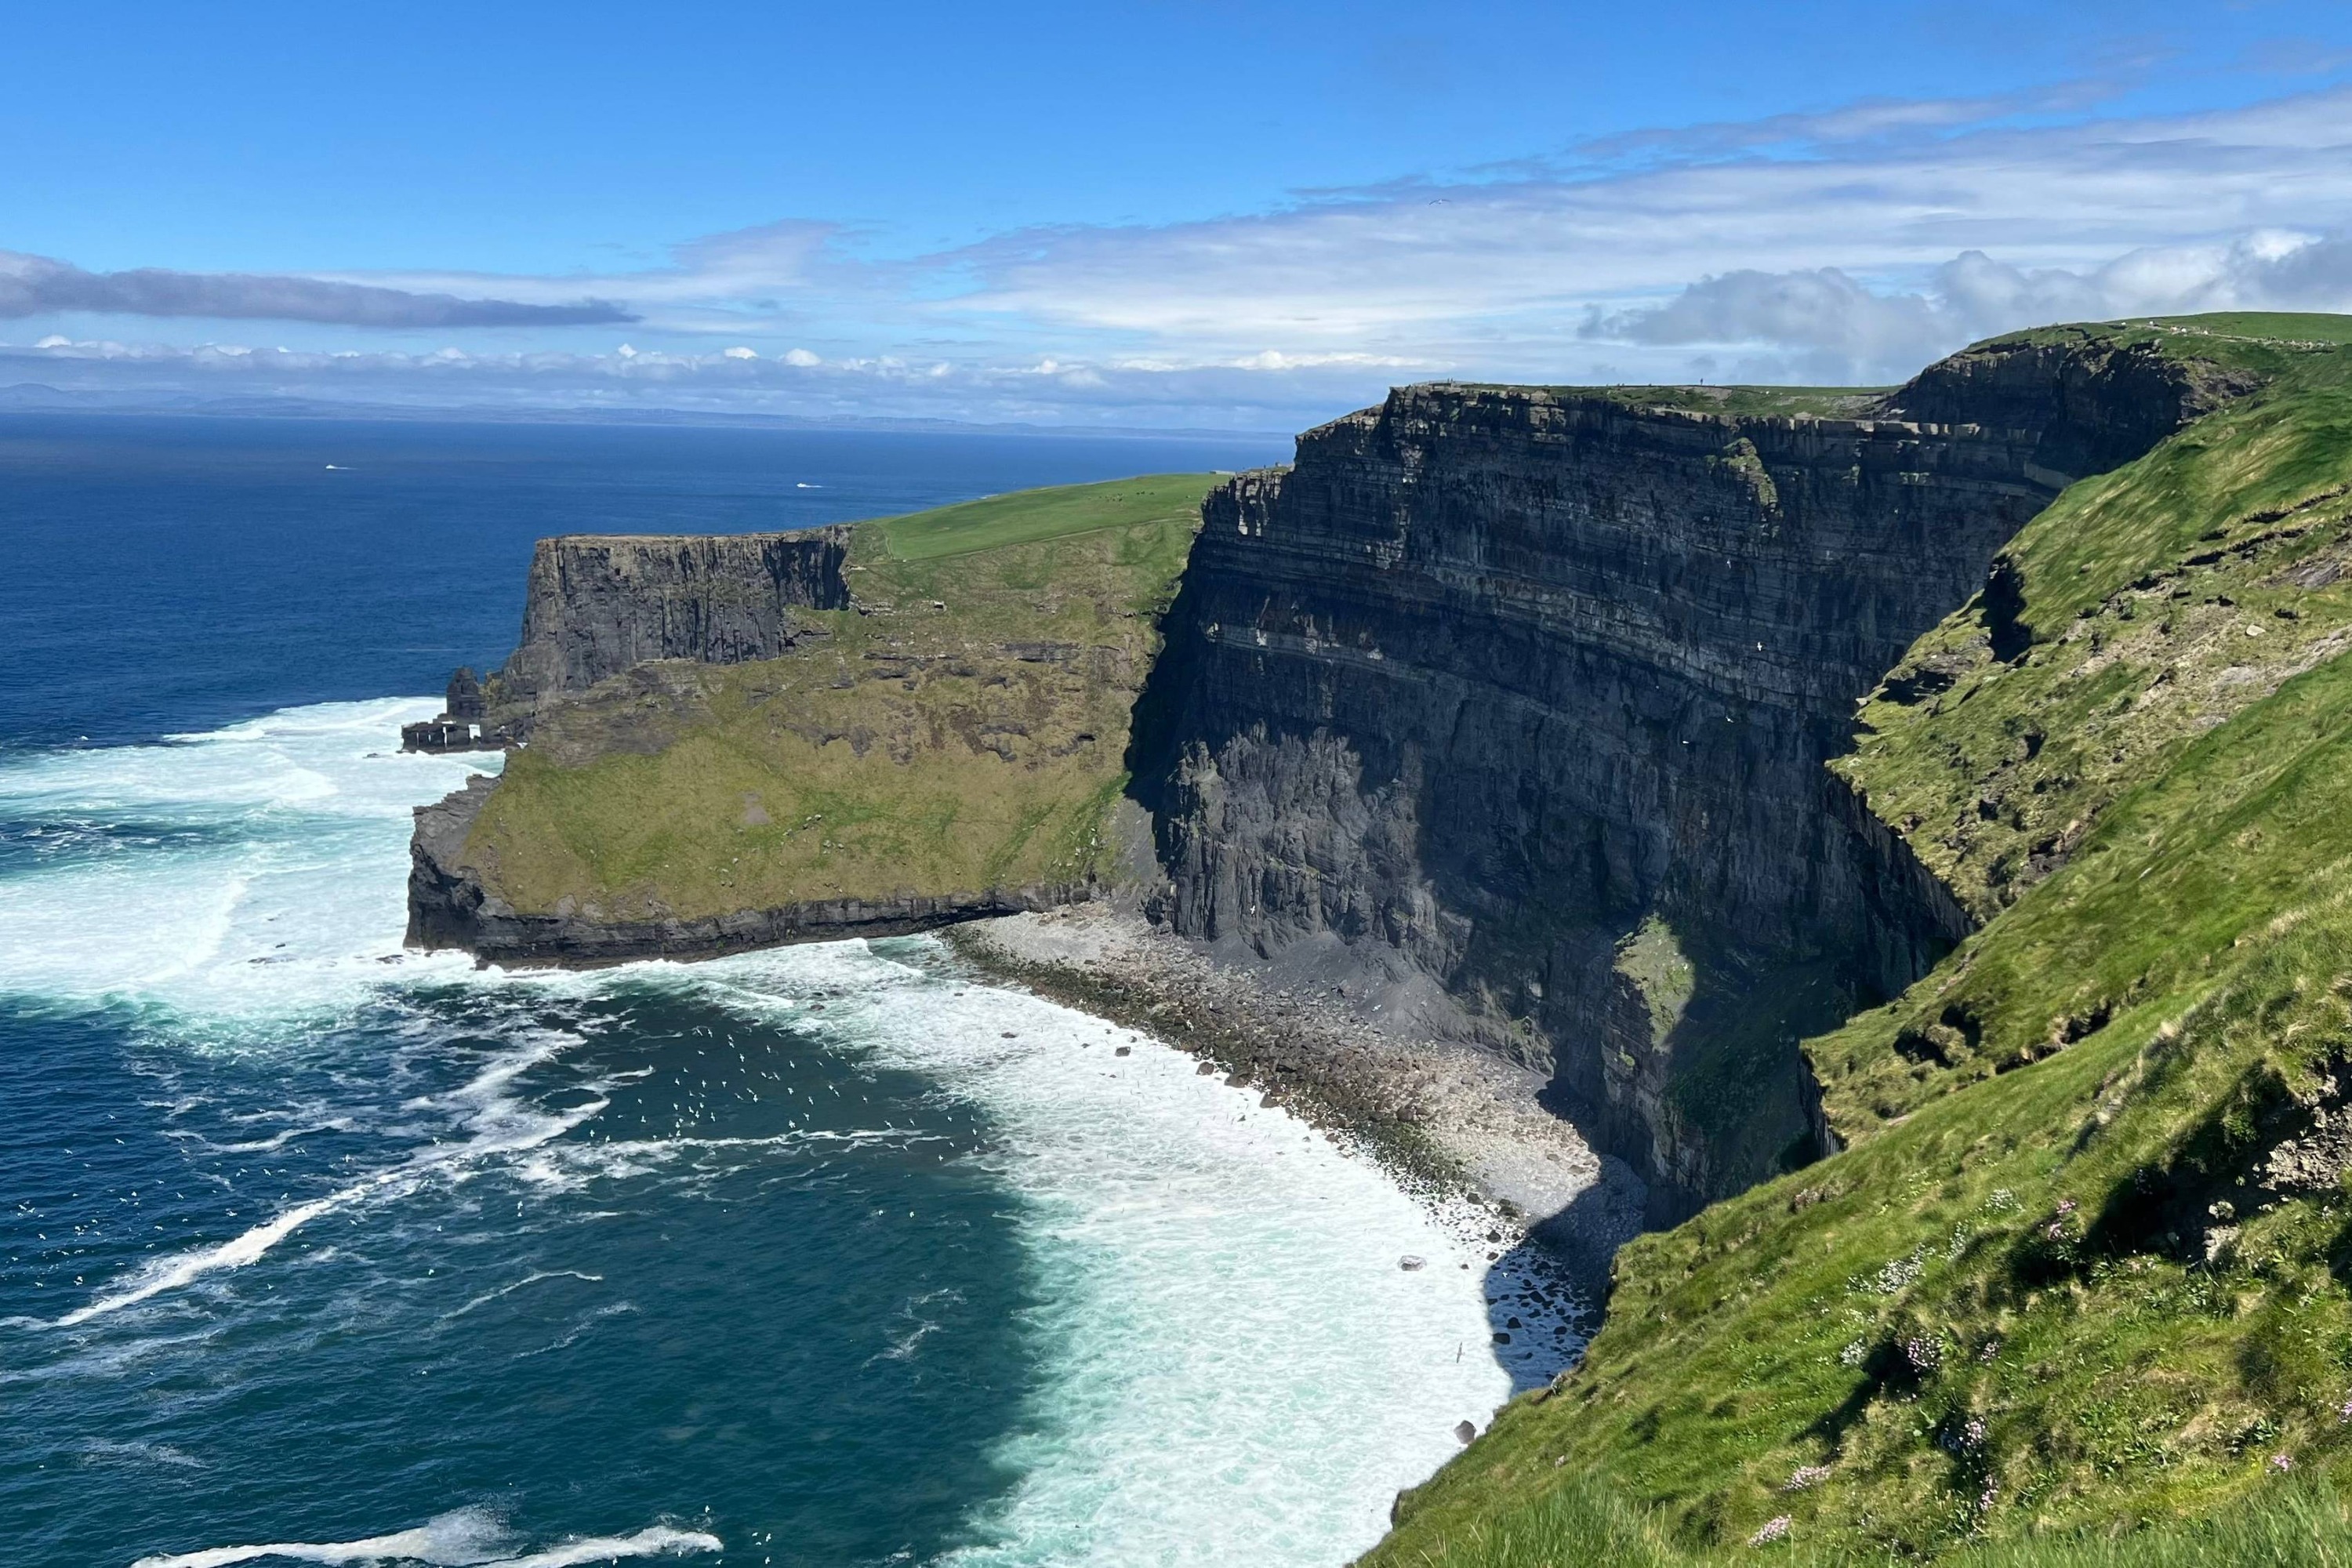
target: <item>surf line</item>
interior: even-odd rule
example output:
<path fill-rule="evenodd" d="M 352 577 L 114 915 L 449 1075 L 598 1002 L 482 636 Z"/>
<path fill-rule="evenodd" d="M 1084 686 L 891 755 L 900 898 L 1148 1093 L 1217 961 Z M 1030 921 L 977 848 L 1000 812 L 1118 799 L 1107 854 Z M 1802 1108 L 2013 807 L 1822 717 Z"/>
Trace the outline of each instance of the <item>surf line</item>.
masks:
<path fill-rule="evenodd" d="M 361 1563 L 397 1560 L 417 1560 L 465 1568 L 567 1568 L 631 1557 L 689 1554 L 723 1550 L 722 1541 L 709 1532 L 657 1524 L 625 1536 L 576 1537 L 523 1555 L 509 1555 L 503 1531 L 493 1518 L 477 1510 L 460 1510 L 413 1529 L 384 1535 L 341 1542 L 274 1542 L 210 1548 L 180 1554 L 146 1556 L 137 1560 L 131 1568 L 223 1568 L 271 1557 L 325 1564 Z"/>
<path fill-rule="evenodd" d="M 128 1288 L 98 1298 L 54 1321 L 50 1326 L 67 1330 L 190 1283 L 208 1274 L 248 1266 L 312 1220 L 376 1194 L 405 1195 L 434 1177 L 496 1155 L 525 1152 L 559 1137 L 605 1110 L 610 1101 L 599 1098 L 562 1115 L 541 1117 L 520 1133 L 493 1130 L 452 1151 L 420 1152 L 404 1163 L 295 1206 L 224 1243 L 157 1261 L 141 1273 Z M 500 1060 L 448 1100 L 478 1099 L 508 1082 L 524 1068 L 551 1053 L 542 1047 L 528 1061 Z M 477 1113 L 476 1123 L 491 1119 L 499 1106 Z"/>

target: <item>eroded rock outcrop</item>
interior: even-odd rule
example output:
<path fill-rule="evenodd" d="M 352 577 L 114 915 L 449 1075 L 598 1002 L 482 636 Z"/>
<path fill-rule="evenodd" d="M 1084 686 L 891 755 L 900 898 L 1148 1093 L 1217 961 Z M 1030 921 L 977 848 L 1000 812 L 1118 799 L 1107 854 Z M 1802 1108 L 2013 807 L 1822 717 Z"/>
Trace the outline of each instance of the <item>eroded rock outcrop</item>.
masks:
<path fill-rule="evenodd" d="M 639 663 L 668 658 L 727 664 L 779 657 L 794 644 L 794 609 L 842 609 L 850 600 L 844 572 L 851 531 L 842 526 L 792 532 L 713 536 L 565 536 L 538 542 L 530 571 L 520 644 L 497 676 L 494 689 L 499 710 L 530 710 L 560 694 L 581 691 Z"/>
<path fill-rule="evenodd" d="M 539 547 L 521 647 L 491 688 L 493 718 L 529 725 L 500 776 L 419 811 L 413 844 L 408 941 L 507 964 L 592 964 L 653 956 L 691 957 L 788 942 L 894 934 L 1067 903 L 1148 877 L 1150 834 L 1120 795 L 1129 721 L 1211 474 L 1045 490 L 794 536 L 559 539 Z"/>

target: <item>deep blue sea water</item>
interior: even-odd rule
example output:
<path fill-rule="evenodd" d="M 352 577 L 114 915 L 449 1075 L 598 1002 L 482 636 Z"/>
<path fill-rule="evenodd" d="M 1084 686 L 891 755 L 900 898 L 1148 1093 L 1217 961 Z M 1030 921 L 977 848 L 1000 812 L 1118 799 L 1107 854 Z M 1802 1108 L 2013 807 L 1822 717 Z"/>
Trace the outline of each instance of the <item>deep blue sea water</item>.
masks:
<path fill-rule="evenodd" d="M 968 983 L 929 941 L 829 944 L 697 964 L 513 976 L 400 951 L 408 812 L 497 759 L 401 756 L 386 744 L 457 662 L 495 663 L 512 640 L 530 542 L 549 531 L 761 529 L 909 509 L 1024 485 L 1265 460 L 1265 447 L 986 437 L 9 416 L 0 425 L 0 1561 L 25 1568 L 221 1568 L 242 1562 L 562 1564 L 650 1558 L 702 1564 L 1339 1563 L 1377 1538 L 1391 1491 L 1425 1475 L 1509 1387 L 1489 1352 L 1479 1261 L 1366 1164 L 1162 1047 L 1033 998 Z"/>
<path fill-rule="evenodd" d="M 603 426 L 422 423 L 10 414 L 0 416 L 0 616 L 8 635 L 0 672 L 0 744 L 153 737 L 313 701 L 438 690 L 456 665 L 494 666 L 512 648 L 532 541 L 561 532 L 757 531 L 898 513 L 1010 489 L 1162 472 L 1242 468 L 1288 459 L 1287 442 Z"/>

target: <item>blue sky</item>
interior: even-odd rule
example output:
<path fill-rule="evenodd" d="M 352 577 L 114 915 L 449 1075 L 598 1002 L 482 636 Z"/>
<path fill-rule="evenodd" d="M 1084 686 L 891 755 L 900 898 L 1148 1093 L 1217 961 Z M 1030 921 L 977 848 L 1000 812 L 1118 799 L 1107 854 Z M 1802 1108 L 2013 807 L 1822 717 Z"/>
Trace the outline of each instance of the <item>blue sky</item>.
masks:
<path fill-rule="evenodd" d="M 2056 317 L 2238 306 L 2352 307 L 2352 7 L 2278 0 L 2226 4 L 1251 5 L 127 5 L 22 7 L 11 20 L 0 101 L 0 387 L 23 382 L 131 395 L 285 394 L 456 405 L 588 404 L 1117 425 L 1291 428 L 1422 378 L 1889 380 L 1977 334 Z"/>

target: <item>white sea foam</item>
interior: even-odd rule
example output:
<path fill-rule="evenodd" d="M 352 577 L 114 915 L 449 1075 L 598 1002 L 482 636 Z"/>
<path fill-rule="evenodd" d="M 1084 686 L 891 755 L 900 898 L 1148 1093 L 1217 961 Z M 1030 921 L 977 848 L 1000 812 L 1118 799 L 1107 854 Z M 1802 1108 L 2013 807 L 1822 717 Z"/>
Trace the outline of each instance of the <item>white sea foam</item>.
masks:
<path fill-rule="evenodd" d="M 170 746 L 62 754 L 0 766 L 0 812 L 191 828 L 136 852 L 95 854 L 12 876 L 0 910 L 0 991 L 48 1002 L 165 1009 L 174 1039 L 299 1052 L 313 1021 L 422 977 L 479 990 L 485 1003 L 593 995 L 610 986 L 674 985 L 929 1078 L 984 1113 L 1000 1176 L 1018 1195 L 1018 1223 L 1040 1301 L 1030 1326 L 1047 1356 L 1044 1383 L 1000 1456 L 1021 1478 L 956 1561 L 960 1568 L 1068 1563 L 1336 1565 L 1378 1539 L 1392 1492 L 1424 1477 L 1454 1450 L 1454 1425 L 1484 1420 L 1510 1386 L 1489 1351 L 1481 1256 L 1466 1251 L 1378 1173 L 1294 1119 L 1196 1071 L 1192 1058 L 1120 1030 L 1133 1055 L 1117 1058 L 1106 1025 L 1031 997 L 968 985 L 961 997 L 933 974 L 856 942 L 567 976 L 476 974 L 464 959 L 399 956 L 409 808 L 452 788 L 486 759 L 401 757 L 386 745 L 399 721 L 432 711 L 421 700 L 301 710 Z M 430 1182 L 458 1185 L 492 1168 L 562 1186 L 600 1171 L 740 1155 L 824 1139 L 565 1141 L 604 1100 L 550 1110 L 533 1102 L 526 1075 L 572 1040 L 543 1031 L 516 1036 L 462 1088 L 417 1100 L 396 1114 L 459 1133 L 286 1205 L 228 1240 L 152 1261 L 54 1322 L 78 1328 L 267 1258 L 299 1230 L 341 1210 L 359 1220 Z M 231 1546 L 144 1561 L 142 1568 L 215 1568 L 268 1558 L 543 1567 L 718 1549 L 711 1536 L 670 1526 L 536 1546 L 509 1542 L 488 1516 L 460 1511 L 409 1531 L 357 1542 Z M 923 1354 L 925 1313 L 911 1310 L 890 1335 L 908 1359 Z M 283 1110 L 285 1130 L 324 1122 L 308 1107 Z M 887 1128 L 835 1137 L 905 1140 Z"/>
<path fill-rule="evenodd" d="M 879 1062 L 920 1072 L 979 1104 L 1002 1138 L 1001 1173 L 1024 1197 L 1023 1237 L 1045 1297 L 1034 1320 L 1051 1349 L 1051 1374 L 1003 1456 L 1024 1478 L 953 1563 L 963 1568 L 1073 1563 L 1339 1564 L 1379 1539 L 1392 1493 L 1421 1479 L 1457 1449 L 1456 1423 L 1483 1424 L 1511 1386 L 1493 1355 L 1480 1281 L 1486 1263 L 1374 1168 L 1289 1114 L 1198 1072 L 1196 1060 L 1160 1043 L 1028 995 L 952 985 L 851 943 L 746 956 L 710 964 L 714 992 L 751 1011 L 774 1012 L 787 997 L 845 992 L 820 1019 L 795 1010 L 795 1024 L 873 1052 Z M 1431 1258 L 1432 1268 L 1401 1269 L 1404 1255 Z"/>
<path fill-rule="evenodd" d="M 481 1568 L 577 1568 L 581 1564 L 602 1563 L 624 1558 L 665 1555 L 688 1555 L 721 1551 L 724 1543 L 712 1533 L 657 1525 L 626 1536 L 580 1538 L 521 1556 L 498 1560 Z"/>
<path fill-rule="evenodd" d="M 69 1328 L 187 1285 L 207 1274 L 243 1267 L 259 1259 L 280 1241 L 314 1218 L 353 1202 L 376 1183 L 373 1180 L 288 1210 L 224 1243 L 158 1260 L 134 1275 L 128 1285 L 56 1319 L 56 1327 Z"/>
<path fill-rule="evenodd" d="M 368 1200 L 404 1195 L 435 1180 L 463 1182 L 484 1161 L 537 1149 L 605 1110 L 607 1100 L 593 1100 L 562 1112 L 541 1111 L 511 1093 L 515 1079 L 578 1038 L 557 1031 L 541 1030 L 481 1068 L 474 1079 L 458 1089 L 417 1103 L 467 1108 L 465 1123 L 472 1135 L 460 1143 L 429 1146 L 390 1168 L 380 1170 L 325 1195 L 293 1205 L 222 1243 L 155 1259 L 131 1276 L 128 1281 L 55 1320 L 54 1327 L 69 1329 L 194 1283 L 205 1276 L 252 1265 L 311 1220 Z"/>
<path fill-rule="evenodd" d="M 292 710 L 166 744 L 40 753 L 0 764 L 0 816 L 152 831 L 162 843 L 75 857 L 11 877 L 0 906 L 0 991 L 57 1003 L 159 1002 L 205 1018 L 281 1019 L 348 1004 L 395 973 L 463 971 L 462 954 L 432 960 L 401 953 L 410 810 L 499 763 L 496 756 L 426 757 L 395 751 L 398 724 L 436 710 L 427 699 L 331 704 Z"/>
<path fill-rule="evenodd" d="M 722 1541 L 709 1532 L 657 1524 L 626 1535 L 574 1538 L 515 1555 L 507 1531 L 487 1511 L 469 1509 L 453 1511 L 411 1530 L 342 1542 L 276 1542 L 209 1548 L 185 1553 L 141 1557 L 131 1568 L 232 1568 L 236 1564 L 273 1559 L 324 1564 L 363 1563 L 424 1564 L 431 1568 L 572 1568 L 633 1558 L 688 1555 L 721 1551 Z"/>
<path fill-rule="evenodd" d="M 467 1508 L 439 1516 L 425 1524 L 408 1530 L 343 1542 L 273 1542 L 209 1548 L 185 1553 L 142 1557 L 131 1568 L 220 1568 L 273 1558 L 327 1564 L 378 1563 L 408 1563 L 451 1568 L 490 1562 L 506 1541 L 506 1532 L 493 1514 Z"/>
<path fill-rule="evenodd" d="M 456 1310 L 441 1315 L 437 1321 L 450 1321 L 533 1284 L 552 1279 L 568 1279 L 589 1283 L 601 1283 L 603 1277 L 572 1269 L 535 1270 L 521 1279 L 492 1290 L 476 1295 Z"/>

